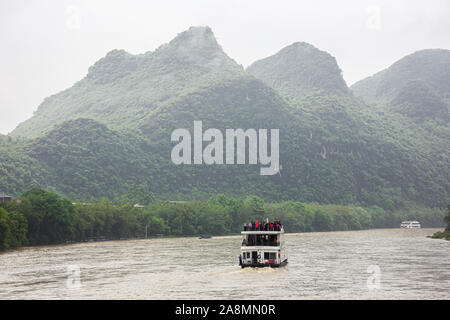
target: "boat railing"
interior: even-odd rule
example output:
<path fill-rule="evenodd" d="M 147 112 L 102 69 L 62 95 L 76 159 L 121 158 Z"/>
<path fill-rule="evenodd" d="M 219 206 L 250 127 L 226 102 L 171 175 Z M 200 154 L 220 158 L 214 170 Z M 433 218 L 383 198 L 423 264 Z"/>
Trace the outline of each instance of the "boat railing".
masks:
<path fill-rule="evenodd" d="M 272 227 L 257 226 L 259 227 L 251 226 L 251 227 L 244 225 L 243 230 L 244 231 L 282 231 L 282 227 L 283 228 L 281 225 Z"/>
<path fill-rule="evenodd" d="M 243 240 L 242 245 L 243 246 L 254 247 L 258 246 L 262 246 L 269 247 L 273 246 L 275 247 L 280 246 L 280 244 L 276 242 L 267 243 L 249 242 L 244 242 Z"/>
<path fill-rule="evenodd" d="M 283 227 L 279 221 L 269 222 L 270 221 L 265 221 L 259 224 L 256 220 L 256 222 L 244 223 L 244 231 L 282 231 L 280 230 L 284 228 Z"/>

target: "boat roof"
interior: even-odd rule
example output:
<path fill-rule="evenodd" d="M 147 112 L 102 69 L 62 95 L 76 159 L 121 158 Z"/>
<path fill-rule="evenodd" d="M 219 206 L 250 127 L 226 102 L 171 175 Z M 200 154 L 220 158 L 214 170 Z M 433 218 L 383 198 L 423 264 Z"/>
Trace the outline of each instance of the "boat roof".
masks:
<path fill-rule="evenodd" d="M 244 251 L 261 250 L 261 249 L 265 251 L 273 251 L 277 252 L 280 248 L 280 246 L 266 246 L 263 245 L 259 246 L 241 246 L 241 250 Z"/>
<path fill-rule="evenodd" d="M 260 230 L 256 231 L 241 231 L 242 234 L 270 234 L 268 235 L 273 234 L 277 234 L 284 233 L 284 229 L 279 230 L 281 231 L 264 231 Z"/>

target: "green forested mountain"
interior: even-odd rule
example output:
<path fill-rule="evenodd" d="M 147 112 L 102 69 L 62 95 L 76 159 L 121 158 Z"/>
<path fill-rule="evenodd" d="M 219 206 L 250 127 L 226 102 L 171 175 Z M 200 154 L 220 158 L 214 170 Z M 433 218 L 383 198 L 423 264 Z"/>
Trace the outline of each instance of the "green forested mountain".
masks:
<path fill-rule="evenodd" d="M 450 50 L 431 49 L 418 51 L 399 60 L 387 69 L 354 84 L 351 89 L 357 96 L 362 97 L 365 101 L 381 111 L 386 111 L 400 114 L 419 124 L 429 121 L 433 121 L 433 126 L 439 126 L 448 127 L 450 104 Z"/>
<path fill-rule="evenodd" d="M 124 129 L 128 131 L 136 128 L 157 109 L 179 96 L 243 75 L 243 69 L 223 52 L 216 40 L 210 28 L 193 27 L 179 35 L 169 43 L 161 46 L 157 50 L 138 55 L 133 55 L 121 50 L 113 50 L 89 68 L 87 76 L 68 89 L 45 99 L 38 109 L 33 117 L 21 124 L 10 135 L 14 137 L 37 137 L 43 132 L 49 130 L 56 124 L 64 121 L 81 117 L 90 118 L 106 124 L 115 129 Z"/>
<path fill-rule="evenodd" d="M 445 125 L 448 123 L 449 112 L 447 103 L 433 90 L 433 88 L 424 81 L 420 80 L 411 80 L 404 85 L 387 105 L 390 110 L 401 114 L 417 122 L 422 122 L 430 119 Z"/>
<path fill-rule="evenodd" d="M 164 199 L 181 200 L 204 200 L 217 193 L 238 197 L 257 195 L 269 201 L 293 200 L 297 201 L 342 204 L 356 204 L 394 209 L 412 205 L 443 207 L 450 201 L 448 121 L 441 117 L 437 125 L 433 119 L 419 122 L 421 102 L 406 89 L 396 92 L 383 109 L 371 100 L 354 96 L 345 83 L 335 59 L 328 54 L 304 43 L 296 43 L 283 49 L 275 55 L 256 62 L 245 70 L 223 52 L 208 27 L 194 27 L 182 33 L 169 43 L 152 52 L 136 56 L 114 49 L 90 68 L 87 76 L 72 87 L 46 99 L 32 118 L 18 126 L 8 138 L 0 138 L 0 190 L 17 195 L 36 184 L 74 199 L 107 198 L 132 198 L 139 194 L 150 194 Z M 170 134 L 176 128 L 186 128 L 192 132 L 194 120 L 202 120 L 204 129 L 255 128 L 280 129 L 280 173 L 272 176 L 260 176 L 259 165 L 174 165 L 170 158 L 171 147 Z M 446 103 L 445 90 L 435 90 L 431 82 L 425 82 L 431 93 L 427 100 L 435 103 L 432 109 L 442 113 L 442 103 Z M 428 68 L 435 69 L 431 58 Z"/>
<path fill-rule="evenodd" d="M 391 108 L 381 110 L 353 95 L 347 88 L 334 58 L 310 45 L 297 43 L 287 47 L 272 56 L 253 64 L 246 70 L 283 94 L 299 119 L 297 130 L 303 131 L 304 136 L 309 134 L 309 142 L 305 144 L 305 139 L 297 139 L 296 146 L 304 144 L 300 149 L 308 151 L 309 143 L 315 143 L 319 161 L 323 168 L 320 173 L 313 172 L 315 181 L 310 183 L 317 186 L 321 178 L 336 176 L 336 182 L 343 188 L 348 188 L 345 194 L 354 197 L 346 201 L 356 201 L 368 204 L 381 203 L 398 206 L 407 198 L 429 205 L 440 202 L 439 198 L 448 199 L 449 183 L 449 150 L 448 119 L 442 118 L 436 119 L 439 123 L 429 122 L 420 127 Z M 419 94 L 408 100 L 419 109 L 430 108 Z M 301 66 L 307 65 L 302 72 L 288 72 L 297 68 L 296 63 Z M 438 60 L 441 69 L 450 66 L 450 59 L 446 64 Z M 430 69 L 435 70 L 432 59 L 427 59 Z M 304 167 L 298 172 L 311 172 L 311 167 Z M 403 104 L 400 93 L 394 103 Z M 439 110 L 439 101 L 428 99 L 436 104 L 433 108 Z M 431 189 L 439 192 L 439 196 L 432 196 Z M 304 192 L 321 190 L 307 187 Z M 322 81 L 314 81 L 316 75 L 321 75 Z M 419 113 L 418 117 L 423 120 L 429 119 Z M 332 167 L 339 162 L 339 169 Z M 422 197 L 426 194 L 434 199 Z M 309 162 L 305 159 L 302 164 Z"/>
<path fill-rule="evenodd" d="M 393 100 L 403 88 L 411 81 L 421 81 L 431 88 L 434 93 L 444 100 L 450 99 L 450 50 L 438 49 L 429 49 L 415 52 L 399 60 L 387 69 L 354 84 L 351 89 L 357 95 L 362 97 L 371 103 L 382 103 Z"/>
<path fill-rule="evenodd" d="M 348 88 L 341 74 L 341 70 L 337 64 L 336 59 L 329 54 L 320 50 L 309 44 L 297 42 L 284 48 L 274 55 L 255 62 L 247 68 L 247 72 L 262 80 L 270 86 L 276 89 L 286 97 L 301 97 L 308 96 L 315 93 L 326 95 L 336 94 L 336 95 L 348 93 Z"/>
<path fill-rule="evenodd" d="M 440 167 L 442 171 L 435 171 L 437 178 L 435 182 L 445 189 L 448 200 L 450 173 L 450 113 L 450 50 L 436 49 L 418 51 L 401 59 L 388 68 L 372 76 L 355 83 L 351 88 L 355 95 L 365 101 L 372 112 L 390 121 L 400 130 L 403 137 L 405 132 L 411 133 L 411 138 L 404 142 L 418 147 L 415 157 L 420 154 L 422 159 L 418 161 L 422 169 L 430 172 Z"/>
<path fill-rule="evenodd" d="M 4 143 L 0 149 L 5 152 L 0 152 L 0 185 L 10 187 L 5 190 L 13 194 L 17 194 L 35 185 L 39 185 L 69 196 L 75 199 L 108 196 L 113 198 L 128 191 L 130 180 L 134 184 L 139 184 L 140 177 L 149 172 L 143 162 L 145 149 L 145 142 L 140 141 L 138 137 L 130 137 L 111 130 L 105 126 L 92 120 L 80 118 L 76 120 L 70 120 L 59 125 L 48 133 L 39 138 L 30 140 L 22 140 L 14 139 L 9 143 Z"/>

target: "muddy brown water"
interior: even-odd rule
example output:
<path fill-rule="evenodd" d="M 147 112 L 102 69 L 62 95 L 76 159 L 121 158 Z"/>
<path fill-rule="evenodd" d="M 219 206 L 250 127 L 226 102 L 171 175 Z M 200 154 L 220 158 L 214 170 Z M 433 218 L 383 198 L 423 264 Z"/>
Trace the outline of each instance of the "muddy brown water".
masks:
<path fill-rule="evenodd" d="M 160 238 L 154 239 L 96 242 L 51 246 L 29 247 L 0 254 L 0 299 L 450 299 L 450 241 L 426 238 L 439 229 L 406 230 L 402 229 L 376 229 L 374 230 L 316 233 L 286 234 L 286 243 L 288 250 L 289 264 L 282 268 L 242 269 L 237 265 L 241 240 L 240 236 L 215 237 L 211 239 L 185 238 Z"/>

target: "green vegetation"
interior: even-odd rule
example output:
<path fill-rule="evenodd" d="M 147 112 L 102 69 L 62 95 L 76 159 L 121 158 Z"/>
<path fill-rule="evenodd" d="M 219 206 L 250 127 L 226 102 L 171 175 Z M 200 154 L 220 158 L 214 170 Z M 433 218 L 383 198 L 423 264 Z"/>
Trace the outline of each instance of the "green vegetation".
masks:
<path fill-rule="evenodd" d="M 144 238 L 146 228 L 148 236 L 164 235 L 171 236 L 194 236 L 202 234 L 221 235 L 240 233 L 244 221 L 269 219 L 282 221 L 287 232 L 303 232 L 345 230 L 358 230 L 370 228 L 398 227 L 401 221 L 410 218 L 411 211 L 388 212 L 379 207 L 365 208 L 354 206 L 308 204 L 289 201 L 277 203 L 265 203 L 263 199 L 255 196 L 249 196 L 243 199 L 230 198 L 222 194 L 217 195 L 204 202 L 195 201 L 181 202 L 153 201 L 143 208 L 135 207 L 131 204 L 114 204 L 106 199 L 97 202 L 72 204 L 69 200 L 50 192 L 37 188 L 24 192 L 18 201 L 0 203 L 0 250 L 18 247 L 26 244 L 34 245 L 55 244 L 76 241 L 87 241 L 91 239 L 107 239 Z M 444 213 L 438 209 L 427 212 L 422 212 L 421 221 L 426 228 L 440 225 Z"/>
<path fill-rule="evenodd" d="M 444 231 L 442 232 L 437 232 L 431 236 L 433 237 L 431 238 L 436 238 L 449 240 L 450 242 L 450 206 L 449 204 L 447 208 L 448 210 L 447 214 L 444 219 L 447 224 L 447 225 Z"/>
<path fill-rule="evenodd" d="M 196 200 L 205 203 L 213 196 L 222 193 L 235 198 L 255 195 L 269 202 L 284 203 L 318 203 L 319 208 L 379 208 L 394 220 L 385 222 L 386 227 L 394 225 L 395 211 L 401 216 L 411 212 L 419 213 L 421 221 L 434 220 L 436 212 L 450 201 L 450 182 L 448 178 L 450 153 L 450 128 L 444 106 L 449 102 L 448 69 L 450 62 L 448 50 L 426 51 L 406 57 L 387 70 L 375 76 L 376 81 L 368 80 L 352 87 L 357 97 L 349 90 L 334 57 L 305 43 L 296 43 L 265 59 L 256 62 L 245 70 L 222 51 L 210 28 L 190 28 L 155 51 L 134 56 L 122 50 L 113 50 L 91 67 L 86 77 L 70 88 L 45 99 L 32 118 L 17 127 L 10 136 L 0 136 L 0 190 L 18 198 L 24 191 L 36 186 L 82 203 L 97 203 L 103 198 L 124 205 L 137 198 L 142 205 L 159 200 Z M 205 128 L 216 128 L 223 131 L 228 128 L 279 128 L 281 173 L 273 176 L 260 176 L 259 166 L 195 165 L 176 166 L 170 160 L 170 134 L 176 128 L 192 129 L 194 120 L 202 120 Z M 342 229 L 345 223 L 328 215 L 318 214 L 314 230 L 336 228 Z M 377 90 L 381 88 L 376 102 L 358 88 Z M 310 230 L 309 223 L 303 222 L 303 226 L 291 230 Z M 415 80 L 412 86 L 406 86 L 410 80 Z M 365 228 L 369 222 L 358 222 Z"/>
<path fill-rule="evenodd" d="M 297 42 L 284 48 L 274 55 L 264 59 L 255 62 L 247 68 L 247 72 L 262 80 L 270 86 L 276 89 L 286 97 L 296 98 L 296 97 L 318 93 L 325 95 L 336 94 L 347 94 L 349 90 L 341 74 L 342 72 L 336 62 L 336 59 L 329 54 L 318 49 L 307 43 L 301 42 Z"/>
<path fill-rule="evenodd" d="M 450 75 L 448 68 L 450 61 L 450 50 L 438 49 L 421 50 L 406 56 L 393 64 L 388 68 L 372 76 L 357 82 L 351 88 L 357 95 L 362 97 L 372 104 L 383 103 L 394 98 L 400 90 L 406 86 L 409 82 L 418 80 L 422 81 L 435 91 L 435 93 L 445 99 L 450 99 Z"/>
<path fill-rule="evenodd" d="M 438 121 L 443 121 L 445 124 L 448 120 L 449 113 L 447 104 L 436 94 L 433 91 L 425 82 L 416 80 L 408 82 L 399 92 L 396 97 L 392 100 L 390 105 L 392 110 L 420 122 L 425 121 L 431 118 L 435 118 Z"/>
<path fill-rule="evenodd" d="M 20 246 L 28 244 L 26 235 L 27 233 L 27 222 L 24 216 L 17 212 L 8 212 L 0 207 L 0 251 L 12 248 L 20 247 Z"/>
<path fill-rule="evenodd" d="M 223 52 L 216 40 L 210 28 L 193 27 L 179 35 L 168 44 L 163 45 L 154 51 L 138 55 L 133 55 L 121 50 L 113 50 L 89 68 L 88 74 L 72 87 L 45 99 L 42 103 L 33 117 L 21 124 L 10 134 L 14 137 L 37 137 L 53 128 L 54 125 L 68 120 L 80 118 L 89 118 L 108 125 L 115 130 L 123 130 L 128 131 L 137 129 L 157 112 L 161 106 L 182 95 L 207 87 L 218 84 L 225 80 L 235 78 L 243 75 L 243 69 Z"/>

